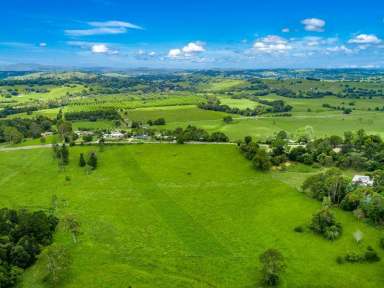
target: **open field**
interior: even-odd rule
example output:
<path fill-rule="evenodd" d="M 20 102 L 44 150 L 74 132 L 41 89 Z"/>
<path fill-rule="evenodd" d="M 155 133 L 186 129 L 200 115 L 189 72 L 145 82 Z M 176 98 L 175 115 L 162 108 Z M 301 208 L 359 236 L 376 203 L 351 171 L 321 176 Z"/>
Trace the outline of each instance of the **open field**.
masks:
<path fill-rule="evenodd" d="M 169 128 L 183 127 L 189 124 L 201 127 L 211 132 L 218 131 L 225 132 L 233 141 L 238 140 L 248 135 L 261 139 L 267 138 L 277 132 L 284 130 L 291 134 L 292 136 L 296 136 L 304 132 L 305 128 L 309 126 L 313 127 L 314 137 L 320 137 L 334 135 L 338 135 L 342 136 L 345 131 L 356 131 L 360 129 L 364 129 L 369 133 L 384 136 L 384 123 L 383 112 L 372 112 L 360 113 L 356 112 L 350 115 L 344 115 L 337 111 L 331 111 L 322 113 L 302 113 L 288 117 L 253 117 L 255 118 L 236 117 L 234 123 L 226 124 L 221 120 L 189 121 L 187 123 L 181 122 L 170 123 L 166 126 Z"/>
<path fill-rule="evenodd" d="M 139 121 L 143 121 L 154 120 L 160 118 L 165 118 L 168 123 L 173 122 L 182 122 L 212 120 L 222 120 L 224 116 L 228 115 L 227 113 L 212 111 L 204 110 L 200 109 L 195 106 L 191 105 L 186 105 L 184 106 L 155 107 L 134 109 L 127 111 L 127 117 L 131 120 Z"/>
<path fill-rule="evenodd" d="M 32 209 L 49 208 L 53 194 L 58 197 L 57 213 L 60 217 L 70 214 L 75 216 L 81 224 L 81 234 L 78 244 L 73 244 L 70 236 L 61 226 L 54 242 L 63 244 L 69 248 L 73 258 L 70 273 L 61 287 L 255 287 L 259 279 L 259 268 L 258 255 L 267 248 L 279 248 L 287 258 L 287 268 L 281 287 L 356 287 L 379 287 L 383 281 L 382 264 L 352 264 L 338 265 L 334 258 L 345 253 L 355 245 L 351 234 L 358 228 L 364 233 L 364 245 L 371 245 L 376 249 L 380 230 L 358 222 L 351 213 L 335 211 L 344 229 L 343 237 L 335 242 L 328 241 L 308 231 L 302 234 L 293 232 L 295 226 L 308 223 L 312 214 L 320 207 L 320 203 L 306 197 L 294 188 L 310 171 L 302 170 L 265 174 L 254 171 L 234 146 L 218 145 L 163 145 L 110 146 L 99 155 L 100 167 L 88 176 L 77 164 L 79 153 L 97 149 L 96 147 L 75 147 L 70 150 L 71 160 L 69 167 L 60 172 L 50 150 L 44 149 L 0 153 L 1 186 L 0 205 L 4 207 L 24 207 Z M 42 263 L 38 262 L 25 273 L 20 287 L 36 288 L 44 287 L 41 282 Z M 282 173 L 296 173 L 296 180 L 287 184 L 281 183 Z"/>

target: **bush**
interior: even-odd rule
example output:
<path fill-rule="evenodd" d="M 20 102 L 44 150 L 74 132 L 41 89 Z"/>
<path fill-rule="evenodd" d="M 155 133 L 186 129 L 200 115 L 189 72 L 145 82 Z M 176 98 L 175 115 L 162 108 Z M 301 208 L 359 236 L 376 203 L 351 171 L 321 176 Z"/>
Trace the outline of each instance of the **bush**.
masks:
<path fill-rule="evenodd" d="M 330 208 L 325 207 L 313 215 L 311 225 L 310 223 L 310 228 L 316 233 L 323 235 L 323 237 L 329 240 L 335 240 L 341 236 L 342 230 L 341 224 L 336 222 L 335 216 L 333 214 L 329 209 Z"/>
<path fill-rule="evenodd" d="M 336 262 L 339 264 L 344 264 L 345 263 L 345 259 L 341 256 L 339 256 L 336 258 Z"/>
<path fill-rule="evenodd" d="M 379 244 L 382 249 L 384 249 L 384 236 L 381 236 L 380 240 L 379 238 Z"/>
<path fill-rule="evenodd" d="M 345 256 L 344 258 L 346 262 L 355 263 L 361 262 L 364 261 L 364 257 L 360 254 L 354 251 L 350 252 L 348 252 Z"/>
<path fill-rule="evenodd" d="M 264 285 L 271 286 L 275 286 L 279 284 L 280 278 L 280 273 L 284 271 L 286 267 L 284 258 L 282 254 L 278 250 L 272 249 L 267 249 L 264 253 L 260 255 L 260 261 L 263 266 L 261 271 L 262 275 L 262 281 Z"/>
<path fill-rule="evenodd" d="M 295 232 L 299 233 L 303 233 L 304 231 L 304 227 L 302 226 L 296 226 L 294 229 Z"/>
<path fill-rule="evenodd" d="M 380 261 L 380 258 L 375 250 L 370 246 L 369 247 L 368 245 L 367 250 L 364 255 L 365 260 L 368 262 L 376 262 Z"/>
<path fill-rule="evenodd" d="M 366 262 L 371 263 L 380 261 L 380 258 L 375 250 L 370 246 L 368 246 L 365 252 L 361 253 L 359 253 L 355 251 L 348 252 L 343 258 L 345 262 L 353 263 L 357 263 Z M 337 260 L 337 261 L 341 261 L 339 264 L 343 263 L 342 262 L 341 260 L 338 260 L 341 257 L 339 256 Z"/>

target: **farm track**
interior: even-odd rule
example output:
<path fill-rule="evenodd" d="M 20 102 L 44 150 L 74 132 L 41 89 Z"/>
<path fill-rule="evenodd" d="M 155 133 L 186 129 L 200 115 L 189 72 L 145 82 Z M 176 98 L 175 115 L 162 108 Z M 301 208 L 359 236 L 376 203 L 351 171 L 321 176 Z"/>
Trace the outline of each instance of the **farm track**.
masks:
<path fill-rule="evenodd" d="M 41 144 L 39 145 L 22 146 L 18 147 L 8 147 L 0 148 L 0 152 L 5 152 L 22 150 L 43 149 L 52 148 L 52 144 Z M 163 142 L 153 141 L 149 141 L 147 142 L 105 142 L 106 145 L 133 145 L 154 144 L 159 144 L 174 145 L 177 143 L 175 142 Z M 182 145 L 237 145 L 236 143 L 230 142 L 187 142 Z M 85 144 L 83 145 L 96 145 L 99 143 L 95 142 Z"/>

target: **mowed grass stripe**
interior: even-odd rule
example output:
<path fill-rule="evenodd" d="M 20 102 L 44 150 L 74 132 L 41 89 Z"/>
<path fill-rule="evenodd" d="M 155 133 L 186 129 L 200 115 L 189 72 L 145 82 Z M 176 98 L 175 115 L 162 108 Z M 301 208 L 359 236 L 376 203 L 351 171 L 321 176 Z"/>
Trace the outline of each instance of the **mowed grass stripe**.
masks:
<path fill-rule="evenodd" d="M 181 207 L 159 187 L 156 183 L 141 167 L 134 157 L 132 153 L 126 151 L 122 159 L 125 163 L 124 164 L 130 168 L 130 177 L 137 189 L 149 202 L 156 210 L 159 215 L 164 221 L 177 235 L 191 253 L 195 256 L 222 256 L 231 255 L 231 252 L 225 247 L 208 231 L 199 223 L 191 217 L 191 215 Z"/>

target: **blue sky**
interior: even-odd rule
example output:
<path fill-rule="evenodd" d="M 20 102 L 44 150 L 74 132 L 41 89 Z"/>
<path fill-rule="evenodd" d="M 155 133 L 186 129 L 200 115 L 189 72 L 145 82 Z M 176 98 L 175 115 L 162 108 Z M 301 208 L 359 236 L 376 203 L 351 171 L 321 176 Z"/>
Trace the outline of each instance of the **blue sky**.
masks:
<path fill-rule="evenodd" d="M 336 0 L 309 1 L 305 0 L 290 1 L 242 0 L 233 1 L 197 0 L 193 1 L 157 0 L 124 1 L 120 0 L 13 0 L 3 2 L 1 6 L 0 29 L 0 65 L 27 63 L 50 65 L 87 67 L 104 66 L 119 68 L 151 67 L 158 68 L 281 68 L 384 67 L 384 2 L 377 0 L 356 1 Z"/>

